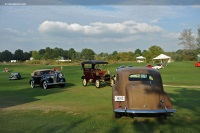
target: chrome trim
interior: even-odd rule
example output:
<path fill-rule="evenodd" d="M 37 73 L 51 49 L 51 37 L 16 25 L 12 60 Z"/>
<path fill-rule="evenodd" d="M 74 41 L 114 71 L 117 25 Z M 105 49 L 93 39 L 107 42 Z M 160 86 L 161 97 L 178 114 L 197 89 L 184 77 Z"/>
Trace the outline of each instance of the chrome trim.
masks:
<path fill-rule="evenodd" d="M 149 113 L 149 114 L 164 113 L 173 113 L 177 111 L 174 109 L 167 109 L 153 110 L 131 110 L 119 109 L 115 109 L 114 112 L 120 113 L 124 113 L 139 114 L 144 114 Z"/>
<path fill-rule="evenodd" d="M 48 83 L 47 81 L 47 85 L 57 85 L 62 84 L 66 84 L 66 82 L 62 82 L 52 83 Z"/>

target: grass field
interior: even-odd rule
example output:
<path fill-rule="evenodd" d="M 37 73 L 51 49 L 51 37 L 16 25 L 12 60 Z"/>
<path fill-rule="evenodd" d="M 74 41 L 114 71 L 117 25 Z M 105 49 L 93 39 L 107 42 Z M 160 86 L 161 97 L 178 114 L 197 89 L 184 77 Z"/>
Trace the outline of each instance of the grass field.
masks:
<path fill-rule="evenodd" d="M 45 90 L 39 87 L 32 89 L 28 83 L 30 78 L 30 74 L 34 69 L 61 67 L 60 66 L 20 65 L 12 65 L 0 64 L 0 70 L 3 70 L 6 66 L 12 72 L 16 71 L 21 72 L 23 79 L 10 81 L 7 79 L 10 73 L 0 72 L 0 133 L 15 132 L 29 132 L 33 133 L 38 132 L 51 132 L 94 133 L 141 133 L 188 133 L 198 133 L 200 129 L 199 125 L 200 121 L 200 105 L 199 107 L 200 100 L 199 95 L 200 97 L 200 68 L 194 67 L 194 62 L 173 62 L 163 69 L 159 70 L 163 78 L 163 83 L 166 85 L 181 86 L 183 87 L 165 87 L 165 91 L 169 93 L 174 107 L 177 111 L 173 117 L 167 118 L 167 120 L 161 122 L 154 118 L 135 118 L 123 117 L 120 119 L 114 119 L 113 115 L 111 97 L 111 87 L 108 86 L 97 89 L 92 85 L 83 88 L 81 81 L 82 71 L 80 66 L 63 66 L 63 72 L 67 80 L 67 86 L 64 88 L 55 87 Z M 144 66 L 145 64 L 139 64 L 127 62 L 110 64 L 108 68 L 113 75 L 117 66 L 123 65 Z"/>

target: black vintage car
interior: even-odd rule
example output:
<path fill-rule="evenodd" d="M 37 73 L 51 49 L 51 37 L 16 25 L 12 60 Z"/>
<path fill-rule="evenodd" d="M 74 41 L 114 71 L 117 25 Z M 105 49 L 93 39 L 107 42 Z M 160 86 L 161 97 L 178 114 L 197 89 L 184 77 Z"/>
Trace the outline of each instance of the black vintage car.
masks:
<path fill-rule="evenodd" d="M 63 78 L 63 74 L 59 71 L 55 71 L 52 69 L 44 69 L 40 70 L 35 70 L 31 75 L 32 77 L 29 82 L 32 88 L 35 88 L 37 86 L 41 86 L 45 89 L 46 89 L 50 86 L 55 85 L 59 85 L 60 87 L 64 87 L 66 85 L 66 81 L 64 77 Z"/>
<path fill-rule="evenodd" d="M 89 61 L 85 61 L 81 63 L 83 71 L 83 74 L 85 74 L 81 77 L 83 86 L 87 86 L 88 81 L 90 83 L 94 83 L 97 89 L 98 88 L 99 88 L 102 82 L 103 84 L 103 82 L 109 84 L 111 87 L 114 83 L 114 77 L 111 76 L 109 71 L 106 68 L 106 67 L 108 63 L 109 62 L 94 60 L 87 60 Z"/>
<path fill-rule="evenodd" d="M 18 72 L 12 72 L 9 77 L 9 80 L 17 80 L 21 79 L 21 74 Z"/>

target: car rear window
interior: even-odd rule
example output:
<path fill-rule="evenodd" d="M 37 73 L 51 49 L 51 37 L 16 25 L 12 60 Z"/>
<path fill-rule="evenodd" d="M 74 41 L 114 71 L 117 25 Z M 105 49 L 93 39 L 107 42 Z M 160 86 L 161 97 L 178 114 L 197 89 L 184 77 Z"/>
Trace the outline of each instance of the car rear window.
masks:
<path fill-rule="evenodd" d="M 129 81 L 152 81 L 153 80 L 153 76 L 152 76 L 149 74 L 133 74 L 129 75 Z"/>

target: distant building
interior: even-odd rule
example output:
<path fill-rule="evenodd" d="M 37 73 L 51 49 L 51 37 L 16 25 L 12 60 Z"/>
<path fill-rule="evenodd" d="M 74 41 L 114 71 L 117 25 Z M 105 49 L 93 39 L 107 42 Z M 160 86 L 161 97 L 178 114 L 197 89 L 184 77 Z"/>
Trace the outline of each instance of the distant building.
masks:
<path fill-rule="evenodd" d="M 56 61 L 63 62 L 71 62 L 71 60 L 58 60 Z"/>
<path fill-rule="evenodd" d="M 139 62 L 145 62 L 146 60 L 146 58 L 142 56 L 137 56 L 139 57 L 136 57 L 137 62 L 141 63 Z"/>
<path fill-rule="evenodd" d="M 18 60 L 12 60 L 9 62 L 14 63 L 18 62 L 16 61 Z"/>

